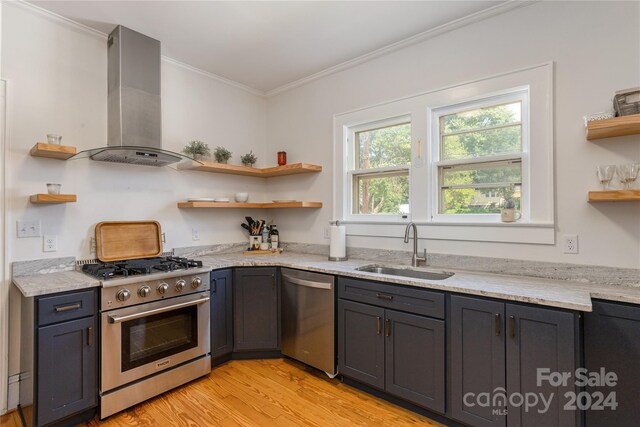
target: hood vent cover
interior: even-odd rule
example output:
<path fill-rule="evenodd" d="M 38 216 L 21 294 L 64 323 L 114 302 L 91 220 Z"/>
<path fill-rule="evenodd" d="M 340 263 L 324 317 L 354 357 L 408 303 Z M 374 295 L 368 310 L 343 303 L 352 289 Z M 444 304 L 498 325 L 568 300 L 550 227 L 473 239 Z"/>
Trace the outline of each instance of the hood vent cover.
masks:
<path fill-rule="evenodd" d="M 161 46 L 159 41 L 122 26 L 117 26 L 110 34 L 108 40 L 108 125 L 107 146 L 81 152 L 72 158 L 91 158 L 92 160 L 153 166 L 165 166 L 184 161 L 195 162 L 190 158 L 161 148 L 162 133 L 161 112 Z"/>

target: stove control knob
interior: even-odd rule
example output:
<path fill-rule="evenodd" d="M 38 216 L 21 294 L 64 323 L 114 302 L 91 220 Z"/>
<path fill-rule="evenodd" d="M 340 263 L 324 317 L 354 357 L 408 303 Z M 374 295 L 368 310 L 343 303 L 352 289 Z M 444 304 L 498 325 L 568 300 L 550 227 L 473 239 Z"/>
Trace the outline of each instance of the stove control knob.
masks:
<path fill-rule="evenodd" d="M 168 284 L 163 282 L 164 283 L 159 284 L 157 288 L 157 292 L 160 294 L 165 294 L 168 290 L 169 286 Z"/>
<path fill-rule="evenodd" d="M 129 290 L 127 289 L 121 289 L 123 290 L 119 290 L 116 294 L 116 299 L 121 302 L 125 302 L 126 301 L 130 298 L 131 294 Z"/>
<path fill-rule="evenodd" d="M 145 285 L 138 289 L 138 295 L 143 298 L 148 296 L 150 292 L 150 287 Z"/>
<path fill-rule="evenodd" d="M 185 285 L 185 281 L 181 279 L 177 281 L 175 287 L 176 291 L 180 292 L 184 289 Z"/>
<path fill-rule="evenodd" d="M 197 277 L 194 277 L 191 283 L 191 287 L 194 289 L 199 288 L 197 287 L 201 286 L 202 282 L 201 278 Z"/>

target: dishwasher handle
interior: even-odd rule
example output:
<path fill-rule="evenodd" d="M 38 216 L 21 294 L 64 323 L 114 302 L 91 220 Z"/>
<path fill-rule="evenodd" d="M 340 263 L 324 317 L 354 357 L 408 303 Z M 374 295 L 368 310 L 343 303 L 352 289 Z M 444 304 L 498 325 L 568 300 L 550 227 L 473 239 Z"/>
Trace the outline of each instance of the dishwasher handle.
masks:
<path fill-rule="evenodd" d="M 287 281 L 297 285 L 314 288 L 320 289 L 331 290 L 333 287 L 333 283 L 329 283 L 319 282 L 301 279 L 286 275 L 283 274 L 283 278 Z"/>

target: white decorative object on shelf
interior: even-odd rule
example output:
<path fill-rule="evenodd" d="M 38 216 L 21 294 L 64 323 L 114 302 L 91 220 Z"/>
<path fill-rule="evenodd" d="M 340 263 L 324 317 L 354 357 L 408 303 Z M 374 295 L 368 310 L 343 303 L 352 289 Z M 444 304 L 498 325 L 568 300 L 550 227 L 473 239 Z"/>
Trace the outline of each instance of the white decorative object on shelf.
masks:
<path fill-rule="evenodd" d="M 610 119 L 615 117 L 615 113 L 605 112 L 598 112 L 600 113 L 596 113 L 584 116 L 583 117 L 585 127 L 587 126 L 588 122 L 595 121 Z"/>

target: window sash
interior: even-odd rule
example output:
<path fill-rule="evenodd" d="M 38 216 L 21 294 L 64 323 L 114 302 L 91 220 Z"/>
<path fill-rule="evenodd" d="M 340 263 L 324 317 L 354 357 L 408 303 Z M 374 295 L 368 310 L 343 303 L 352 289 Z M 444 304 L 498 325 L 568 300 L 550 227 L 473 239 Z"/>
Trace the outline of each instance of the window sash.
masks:
<path fill-rule="evenodd" d="M 406 176 L 410 180 L 410 165 L 405 166 L 371 169 L 352 171 L 349 173 L 352 185 L 351 186 L 351 214 L 360 216 L 363 215 L 376 217 L 381 216 L 398 216 L 402 214 L 374 213 L 363 213 L 359 212 L 360 204 L 360 195 L 359 188 L 360 180 L 364 178 L 367 179 L 383 178 L 402 177 Z M 409 209 L 411 209 L 411 202 L 409 198 Z"/>

